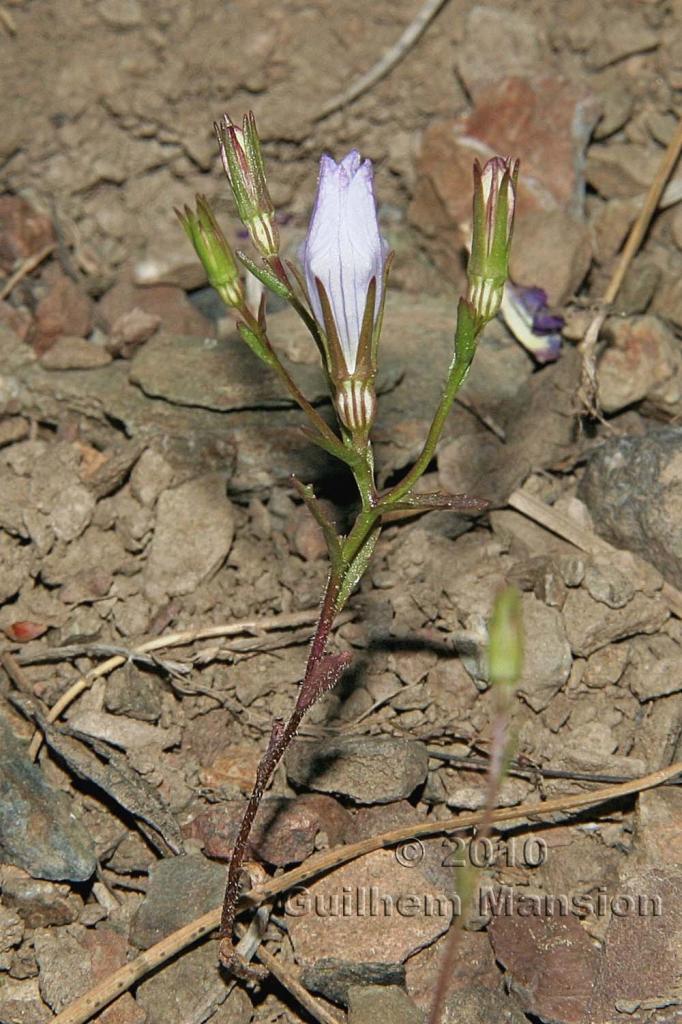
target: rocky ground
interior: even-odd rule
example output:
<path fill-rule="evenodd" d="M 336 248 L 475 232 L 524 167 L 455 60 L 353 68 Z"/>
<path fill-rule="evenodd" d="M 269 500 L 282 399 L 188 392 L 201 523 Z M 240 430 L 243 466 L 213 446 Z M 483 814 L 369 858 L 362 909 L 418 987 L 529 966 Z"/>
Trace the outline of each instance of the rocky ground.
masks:
<path fill-rule="evenodd" d="M 560 358 L 538 365 L 500 321 L 490 325 L 427 479 L 428 487 L 485 496 L 492 511 L 471 519 L 443 511 L 386 528 L 368 574 L 335 632 L 334 645 L 354 653 L 353 669 L 313 712 L 276 778 L 252 842 L 251 858 L 273 876 L 320 851 L 397 827 L 482 808 L 492 707 L 484 660 L 487 617 L 504 580 L 522 589 L 527 656 L 512 723 L 518 761 L 499 798 L 507 808 L 644 775 L 682 759 L 682 297 L 682 179 L 675 172 L 603 328 L 597 357 L 602 419 L 583 416 L 578 348 L 677 125 L 682 85 L 682 7 L 678 0 L 513 2 L 448 1 L 402 63 L 351 105 L 320 121 L 323 105 L 383 55 L 419 10 L 419 2 L 139 3 L 135 0 L 6 0 L 2 6 L 0 267 L 0 1022 L 42 1024 L 128 960 L 220 902 L 236 823 L 273 718 L 293 706 L 326 570 L 323 540 L 288 482 L 291 472 L 314 484 L 342 529 L 354 509 L 351 483 L 298 433 L 302 418 L 238 340 L 204 278 L 171 212 L 202 190 L 231 222 L 210 124 L 225 110 L 257 112 L 287 252 L 293 257 L 306 228 L 319 153 L 358 147 L 375 161 L 382 227 L 397 253 L 384 330 L 376 447 L 379 480 L 389 482 L 416 458 L 450 357 L 455 299 L 462 284 L 473 157 L 499 151 L 521 157 L 521 185 L 512 274 L 518 284 L 541 287 L 565 322 Z M 490 845 L 438 837 L 364 855 L 273 903 L 264 945 L 316 999 L 318 1019 L 424 1021 L 463 861 L 482 867 L 477 910 L 463 933 L 447 1007 L 450 1024 L 513 1022 L 671 1024 L 682 1019 L 682 793 L 672 785 L 553 820 L 509 822 Z M 123 1024 L 242 1024 L 313 1019 L 281 981 L 233 989 L 217 970 L 215 941 L 208 939 L 141 980 L 96 1019 Z M 272 304 L 270 331 L 307 396 L 330 412 L 315 354 L 291 313 Z M 83 676 L 87 683 L 52 726 L 47 712 Z M 563 527 L 552 533 L 520 508 L 545 508 Z M 47 739 L 35 760 L 28 744 L 38 722 Z"/>

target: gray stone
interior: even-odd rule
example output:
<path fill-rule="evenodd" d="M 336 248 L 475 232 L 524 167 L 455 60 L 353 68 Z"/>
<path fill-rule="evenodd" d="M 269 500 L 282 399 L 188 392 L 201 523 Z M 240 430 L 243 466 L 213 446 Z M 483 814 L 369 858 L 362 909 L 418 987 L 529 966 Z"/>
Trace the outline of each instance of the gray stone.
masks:
<path fill-rule="evenodd" d="M 527 1019 L 516 1003 L 514 999 L 500 990 L 490 989 L 478 984 L 459 992 L 446 1003 L 441 1024 L 513 1024 L 527 1024 Z"/>
<path fill-rule="evenodd" d="M 241 409 L 291 407 L 294 403 L 275 374 L 267 371 L 238 336 L 222 340 L 160 332 L 141 347 L 131 364 L 130 380 L 151 397 L 164 399 L 177 405 L 192 406 L 221 411 L 236 411 Z M 326 398 L 328 394 L 321 366 L 288 366 L 309 400 L 316 403 Z"/>
<path fill-rule="evenodd" d="M 24 932 L 24 922 L 17 912 L 7 906 L 0 906 L 0 954 L 5 953 L 14 947 L 18 946 L 22 940 Z"/>
<path fill-rule="evenodd" d="M 2 902 L 8 908 L 13 908 L 27 927 L 36 928 L 65 925 L 75 921 L 83 908 L 83 901 L 77 893 L 72 893 L 68 886 L 29 877 L 17 869 L 6 868 L 2 876 Z"/>
<path fill-rule="evenodd" d="M 583 588 L 569 591 L 562 611 L 568 641 L 575 656 L 587 657 L 611 642 L 642 633 L 649 634 L 657 632 L 670 615 L 668 608 L 660 599 L 649 597 L 639 591 L 624 608 L 612 609 L 602 602 L 594 600 Z"/>
<path fill-rule="evenodd" d="M 583 585 L 593 599 L 613 609 L 623 608 L 635 596 L 635 588 L 632 580 L 617 568 L 611 560 L 604 558 L 590 563 L 586 568 Z"/>
<path fill-rule="evenodd" d="M 224 867 L 209 861 L 199 853 L 165 859 L 152 866 L 147 892 L 133 919 L 131 929 L 131 941 L 140 948 L 147 948 L 200 915 L 220 904 L 224 895 L 226 872 Z"/>
<path fill-rule="evenodd" d="M 225 481 L 218 473 L 188 481 L 175 489 L 163 492 L 157 504 L 156 525 L 148 559 L 144 569 L 145 591 L 155 598 L 191 593 L 200 583 L 209 578 L 219 569 L 229 552 L 234 534 L 234 521 L 231 503 L 226 495 Z"/>
<path fill-rule="evenodd" d="M 633 856 L 627 860 L 638 867 L 682 866 L 682 791 L 677 787 L 662 787 L 657 789 L 642 792 L 638 798 L 635 820 Z"/>
<path fill-rule="evenodd" d="M 349 999 L 349 988 L 357 986 L 369 986 L 376 987 L 387 986 L 405 988 L 405 966 L 400 963 L 356 962 L 330 957 L 326 957 L 305 968 L 301 976 L 302 983 L 310 991 L 321 995 L 335 1003 L 347 1007 Z"/>
<path fill-rule="evenodd" d="M 41 999 L 37 977 L 23 980 L 8 977 L 3 979 L 0 989 L 0 1019 L 7 1024 L 45 1024 L 53 1018 L 53 1014 Z"/>
<path fill-rule="evenodd" d="M 84 881 L 91 877 L 96 867 L 96 857 L 91 837 L 85 828 L 73 814 L 69 798 L 46 783 L 40 771 L 27 756 L 23 746 L 15 737 L 6 721 L 0 715 L 0 859 L 23 868 L 34 877 L 52 880 Z"/>
<path fill-rule="evenodd" d="M 526 593 L 522 599 L 522 616 L 525 635 L 533 640 L 526 644 L 523 672 L 519 684 L 519 692 L 534 711 L 538 712 L 544 709 L 569 678 L 572 662 L 571 651 L 560 612 L 544 604 L 533 595 Z"/>
<path fill-rule="evenodd" d="M 174 1022 L 185 1024 L 203 1024 L 224 1001 L 229 981 L 220 971 L 217 953 L 217 943 L 209 941 L 189 950 L 142 982 L 138 987 L 136 995 L 137 1001 L 147 1014 L 147 1024 L 167 1024 Z M 238 986 L 228 998 L 239 1006 L 240 1010 L 246 1010 L 246 1016 L 237 1018 L 241 1022 L 250 1020 L 250 1003 Z"/>
<path fill-rule="evenodd" d="M 680 664 L 682 660 L 682 649 L 668 636 L 661 635 L 648 638 L 637 638 L 630 643 L 629 661 L 623 681 L 642 703 L 682 690 L 682 680 L 680 672 Z"/>
<path fill-rule="evenodd" d="M 639 554 L 658 568 L 665 578 L 676 586 L 682 587 L 682 427 L 668 427 L 652 430 L 643 437 L 622 437 L 609 440 L 596 450 L 589 460 L 578 492 L 591 512 L 598 533 L 617 546 L 626 548 Z"/>
<path fill-rule="evenodd" d="M 39 981 L 41 994 L 46 1003 L 58 1013 L 87 989 L 90 978 L 91 963 L 77 937 L 82 931 L 78 925 L 73 933 L 70 929 L 62 929 L 57 933 L 48 929 L 41 929 L 36 932 L 34 939 L 35 950 L 40 972 Z"/>
<path fill-rule="evenodd" d="M 600 965 L 600 951 L 576 916 L 533 916 L 517 911 L 515 902 L 513 911 L 494 914 L 488 930 L 496 957 L 507 971 L 507 983 L 520 1002 L 523 1009 L 549 1024 L 582 1024 L 591 1018 L 589 1008 Z M 524 898 L 522 890 L 517 897 L 522 902 Z M 498 1020 L 497 1015 L 487 1020 Z M 458 1017 L 452 1016 L 453 1024 Z"/>
<path fill-rule="evenodd" d="M 400 987 L 361 986 L 350 986 L 348 993 L 348 1003 L 349 1009 L 348 1024 L 372 1024 L 389 1021 L 393 1024 L 425 1024 L 426 1017 L 423 1011 L 418 1008 Z"/>
<path fill-rule="evenodd" d="M 658 316 L 622 318 L 608 320 L 604 332 L 609 343 L 598 364 L 599 399 L 603 410 L 609 414 L 646 399 L 648 406 L 672 416 L 682 411 L 682 362 L 677 341 L 673 333 Z"/>
<path fill-rule="evenodd" d="M 358 803 L 387 803 L 409 797 L 417 787 L 425 781 L 428 768 L 428 758 L 425 746 L 419 742 L 387 737 L 348 736 L 320 742 L 296 742 L 286 756 L 285 762 L 288 778 L 294 783 L 318 791 L 344 795 Z"/>

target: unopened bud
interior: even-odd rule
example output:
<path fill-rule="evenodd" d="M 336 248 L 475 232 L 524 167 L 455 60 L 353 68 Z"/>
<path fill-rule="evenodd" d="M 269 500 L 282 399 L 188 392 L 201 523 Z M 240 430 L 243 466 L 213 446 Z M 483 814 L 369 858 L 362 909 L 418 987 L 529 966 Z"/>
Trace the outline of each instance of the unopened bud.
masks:
<path fill-rule="evenodd" d="M 244 298 L 243 288 L 237 264 L 231 248 L 217 222 L 206 197 L 196 196 L 196 213 L 186 206 L 183 213 L 175 211 L 183 227 L 204 267 L 210 284 L 218 293 L 227 306 L 238 307 L 242 305 Z"/>
<path fill-rule="evenodd" d="M 488 664 L 490 681 L 494 685 L 515 686 L 522 672 L 523 654 L 523 636 L 520 595 L 515 587 L 509 586 L 497 596 L 489 624 Z"/>
<path fill-rule="evenodd" d="M 242 128 L 235 126 L 226 114 L 221 122 L 214 125 L 218 139 L 222 163 L 232 191 L 238 214 L 258 251 L 265 257 L 276 256 L 279 251 L 279 233 L 275 220 L 274 208 L 268 191 L 261 148 L 254 116 L 251 112 L 244 116 Z"/>
<path fill-rule="evenodd" d="M 493 318 L 499 309 L 508 272 L 508 267 L 516 199 L 516 188 L 519 162 L 508 158 L 494 157 L 481 168 L 477 160 L 474 165 L 474 206 L 472 247 L 468 267 L 469 288 L 467 297 L 474 307 L 479 318 L 485 322 Z"/>

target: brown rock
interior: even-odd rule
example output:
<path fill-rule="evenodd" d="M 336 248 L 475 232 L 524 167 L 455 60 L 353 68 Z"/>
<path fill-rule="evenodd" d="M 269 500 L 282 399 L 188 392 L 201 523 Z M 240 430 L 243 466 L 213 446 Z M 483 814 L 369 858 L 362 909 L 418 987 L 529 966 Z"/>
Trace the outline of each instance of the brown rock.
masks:
<path fill-rule="evenodd" d="M 37 253 L 55 241 L 52 225 L 48 217 L 35 211 L 27 201 L 17 196 L 7 194 L 0 196 L 0 269 L 7 274 L 14 269 L 17 263 Z"/>
<path fill-rule="evenodd" d="M 0 1019 L 7 1021 L 11 1024 L 45 1024 L 53 1018 L 53 1014 L 41 999 L 37 978 L 30 978 L 26 980 L 18 980 L 10 977 L 3 980 L 3 984 L 0 988 Z"/>
<path fill-rule="evenodd" d="M 267 862 L 276 866 L 282 866 L 303 861 L 314 851 L 318 835 L 323 832 L 330 846 L 337 846 L 343 841 L 350 826 L 350 815 L 336 800 L 321 794 L 303 794 L 294 801 L 287 801 L 270 816 L 270 821 L 265 823 L 262 840 L 257 844 L 256 851 Z"/>
<path fill-rule="evenodd" d="M 536 73 L 547 53 L 547 39 L 543 37 L 538 20 L 524 15 L 522 11 L 517 11 L 511 19 L 507 10 L 485 4 L 476 4 L 470 11 L 466 20 L 464 41 L 457 47 L 456 56 L 458 70 L 469 94 L 476 98 L 481 91 L 489 87 L 492 78 L 506 78 L 513 75 L 522 76 Z"/>
<path fill-rule="evenodd" d="M 571 651 L 566 635 L 561 615 L 557 609 L 548 607 L 532 594 L 523 594 L 522 617 L 526 634 L 534 637 L 534 643 L 527 647 L 522 676 L 519 685 L 519 692 L 536 713 L 545 708 L 568 679 L 572 662 Z"/>
<path fill-rule="evenodd" d="M 647 190 L 657 171 L 660 161 L 660 151 L 657 147 L 631 143 L 611 142 L 607 144 L 596 144 L 590 148 L 586 169 L 587 182 L 606 198 L 625 198 L 642 194 Z"/>
<path fill-rule="evenodd" d="M 213 325 L 190 303 L 182 289 L 168 285 L 158 285 L 147 287 L 138 287 L 122 280 L 106 293 L 99 303 L 98 308 L 112 332 L 115 325 L 121 330 L 121 318 L 137 309 L 147 314 L 158 318 L 166 332 L 199 336 L 211 336 L 214 332 Z"/>
<path fill-rule="evenodd" d="M 0 906 L 0 970 L 6 970 L 13 957 L 11 950 L 21 944 L 25 928 L 24 922 L 16 911 L 6 906 Z"/>
<path fill-rule="evenodd" d="M 582 680 L 588 687 L 599 689 L 617 683 L 624 671 L 628 656 L 629 648 L 627 644 L 621 643 L 607 646 L 600 649 L 589 657 Z"/>
<path fill-rule="evenodd" d="M 565 1024 L 586 1024 L 594 985 L 599 967 L 599 950 L 575 916 L 527 916 L 516 913 L 494 915 L 488 929 L 496 957 L 506 969 L 509 984 L 525 1011 L 535 1015 L 544 1021 Z"/>
<path fill-rule="evenodd" d="M 14 307 L 4 300 L 0 300 L 0 324 L 4 325 L 14 332 L 22 342 L 26 340 L 31 330 L 33 323 L 33 318 L 26 308 L 22 307 Z"/>
<path fill-rule="evenodd" d="M 147 312 L 137 306 L 135 308 L 119 316 L 112 325 L 110 336 L 107 342 L 107 350 L 113 355 L 130 358 L 136 349 L 153 335 L 161 323 L 161 317 Z"/>
<path fill-rule="evenodd" d="M 219 966 L 216 942 L 208 941 L 193 947 L 145 978 L 137 988 L 137 1000 L 145 1015 L 145 1024 L 182 1024 L 199 1024 L 209 1020 L 215 1024 L 249 1024 L 252 1013 L 251 1002 L 245 991 L 239 986 L 234 986 L 225 999 L 225 983 L 224 974 Z"/>
<path fill-rule="evenodd" d="M 638 593 L 624 608 L 612 609 L 603 603 L 594 600 L 585 590 L 570 590 L 563 609 L 565 629 L 574 655 L 586 657 L 607 644 L 640 633 L 655 633 L 670 615 L 663 601 Z"/>
<path fill-rule="evenodd" d="M 44 368 L 54 370 L 89 369 L 107 365 L 112 361 L 112 356 L 103 348 L 80 337 L 61 336 L 41 355 L 40 362 Z"/>
<path fill-rule="evenodd" d="M 442 892 L 428 882 L 417 868 L 400 867 L 393 851 L 380 850 L 364 856 L 315 882 L 304 890 L 293 891 L 285 905 L 287 925 L 298 960 L 308 965 L 321 957 L 334 957 L 361 962 L 399 963 L 444 933 L 451 919 L 453 904 Z"/>
<path fill-rule="evenodd" d="M 656 295 L 652 308 L 677 328 L 682 327 L 682 285 L 679 278 L 677 275 L 670 277 Z"/>
<path fill-rule="evenodd" d="M 41 994 L 47 1003 L 57 1012 L 63 1009 L 72 1001 L 126 962 L 127 942 L 123 935 L 106 926 L 95 929 L 88 929 L 75 925 L 57 932 L 42 929 L 35 934 L 35 947 L 40 969 L 39 981 Z M 124 993 L 104 1011 L 99 1019 L 105 1024 L 143 1024 L 145 1017 L 130 993 Z"/>
<path fill-rule="evenodd" d="M 673 415 L 682 410 L 682 360 L 676 338 L 659 318 L 651 316 L 609 320 L 604 335 L 610 342 L 598 365 L 599 398 L 603 410 L 608 413 L 616 412 L 636 402 L 646 399 L 657 409 Z"/>
<path fill-rule="evenodd" d="M 39 301 L 35 315 L 36 319 L 31 339 L 34 348 L 39 355 L 46 352 L 54 343 L 57 338 L 63 335 L 82 338 L 88 335 L 92 327 L 92 305 L 90 300 L 69 277 L 62 275 L 53 278 L 48 293 Z"/>
<path fill-rule="evenodd" d="M 225 483 L 222 477 L 214 474 L 194 479 L 173 490 L 163 492 L 157 504 L 155 530 L 144 574 L 146 591 L 152 596 L 166 595 L 170 597 L 191 592 L 204 580 L 209 578 L 220 568 L 230 549 L 234 533 L 234 519 L 231 505 L 225 493 Z"/>
<path fill-rule="evenodd" d="M 640 196 L 624 198 L 613 198 L 602 204 L 596 216 L 591 219 L 590 227 L 593 235 L 593 250 L 597 262 L 604 263 L 613 258 L 619 251 L 628 233 L 642 206 L 642 200 Z"/>
<path fill-rule="evenodd" d="M 540 286 L 546 291 L 550 305 L 560 305 L 566 302 L 577 290 L 588 272 L 593 256 L 587 227 L 562 209 L 528 211 L 520 216 L 515 226 L 510 266 L 511 277 L 516 283 L 528 286 Z"/>
<path fill-rule="evenodd" d="M 633 854 L 639 864 L 651 867 L 682 866 L 682 789 L 671 787 L 644 791 L 638 798 L 635 820 L 634 847 Z"/>
<path fill-rule="evenodd" d="M 299 506 L 294 513 L 287 529 L 294 551 L 306 561 L 314 561 L 327 556 L 327 548 L 321 528 L 317 523 L 306 506 Z M 333 509 L 330 503 L 322 501 L 322 504 L 329 518 L 333 521 Z"/>
<path fill-rule="evenodd" d="M 377 1021 L 390 1021 L 394 1024 L 425 1024 L 425 1015 L 414 1004 L 406 993 L 398 986 L 351 985 L 348 990 L 348 1024 L 373 1024 Z"/>
<path fill-rule="evenodd" d="M 2 877 L 2 899 L 4 906 L 16 910 L 27 928 L 39 928 L 69 924 L 77 919 L 83 906 L 83 901 L 76 893 L 72 893 L 67 885 L 59 884 L 32 878 L 20 869 L 5 868 Z"/>
<path fill-rule="evenodd" d="M 448 985 L 448 995 L 476 986 L 494 991 L 502 988 L 502 976 L 495 962 L 495 958 L 487 933 L 462 930 L 459 937 L 458 953 Z M 419 1007 L 428 1011 L 432 1003 L 435 985 L 440 975 L 447 937 L 444 937 L 408 959 L 405 963 L 407 992 Z"/>
<path fill-rule="evenodd" d="M 596 1005 L 593 1019 L 612 1020 L 617 1010 L 629 1014 L 640 1008 L 652 1009 L 669 1007 L 661 1016 L 655 1015 L 646 1019 L 662 1022 L 674 1019 L 668 1015 L 671 1003 L 679 1005 L 680 965 L 682 961 L 682 870 L 678 867 L 662 867 L 642 871 L 627 879 L 617 893 L 610 894 L 611 917 L 606 935 L 606 941 L 601 969 L 596 979 L 594 1001 Z"/>
<path fill-rule="evenodd" d="M 522 171 L 519 184 L 517 225 L 530 211 L 559 209 L 578 217 L 582 208 L 583 180 L 581 169 L 586 142 L 597 115 L 597 106 L 587 94 L 561 78 L 547 76 L 530 79 L 517 77 L 507 78 L 483 90 L 477 97 L 474 111 L 460 120 L 434 122 L 425 131 L 417 167 L 417 183 L 408 218 L 427 238 L 427 246 L 434 259 L 451 278 L 454 252 L 467 244 L 471 217 L 472 165 L 475 158 L 480 160 L 497 153 L 510 154 L 521 159 Z"/>
<path fill-rule="evenodd" d="M 425 747 L 417 742 L 392 737 L 358 736 L 342 736 L 322 742 L 295 742 L 285 757 L 287 775 L 294 783 L 322 792 L 342 794 L 360 804 L 387 803 L 409 797 L 417 787 L 423 783 L 427 775 L 428 761 Z"/>
<path fill-rule="evenodd" d="M 324 833 L 330 846 L 335 846 L 344 841 L 350 826 L 350 815 L 338 802 L 329 797 L 318 794 L 304 794 L 295 799 L 270 797 L 264 799 L 249 840 L 249 856 L 277 866 L 300 863 L 314 852 L 318 833 Z M 242 801 L 231 801 L 218 807 L 212 807 L 196 816 L 183 832 L 186 836 L 198 839 L 203 843 L 204 854 L 212 858 L 228 860 L 231 854 L 244 807 Z"/>

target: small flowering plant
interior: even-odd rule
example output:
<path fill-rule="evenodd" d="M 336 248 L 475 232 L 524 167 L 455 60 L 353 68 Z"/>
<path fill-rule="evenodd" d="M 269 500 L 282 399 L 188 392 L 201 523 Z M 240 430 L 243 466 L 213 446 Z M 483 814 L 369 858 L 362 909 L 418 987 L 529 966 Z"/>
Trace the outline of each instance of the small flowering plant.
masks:
<path fill-rule="evenodd" d="M 322 530 L 328 549 L 330 570 L 305 672 L 289 721 L 275 720 L 236 839 L 229 869 L 221 926 L 221 962 L 239 976 L 251 977 L 257 972 L 239 959 L 231 941 L 238 904 L 241 872 L 250 831 L 264 791 L 308 709 L 338 682 L 351 657 L 345 653 L 329 653 L 328 644 L 333 622 L 367 568 L 383 524 L 402 512 L 446 508 L 481 512 L 488 502 L 462 495 L 416 493 L 415 486 L 431 462 L 451 406 L 470 369 L 481 330 L 499 310 L 506 281 L 515 208 L 518 161 L 495 157 L 482 166 L 474 164 L 473 236 L 468 270 L 469 292 L 459 300 L 452 358 L 441 398 L 419 457 L 403 479 L 382 495 L 376 487 L 370 434 L 377 408 L 375 378 L 391 254 L 378 225 L 372 163 L 353 150 L 337 163 L 328 154 L 321 157 L 316 198 L 307 234 L 299 253 L 300 267 L 282 261 L 274 208 L 268 190 L 260 142 L 253 114 L 248 113 L 239 128 L 226 116 L 215 126 L 223 164 L 238 213 L 260 258 L 256 261 L 243 252 L 233 253 L 205 198 L 197 197 L 196 209 L 176 213 L 206 270 L 208 279 L 227 306 L 235 311 L 239 333 L 252 352 L 275 373 L 308 418 L 307 437 L 350 467 L 358 488 L 361 506 L 354 524 L 346 536 L 339 536 L 310 487 L 294 479 L 294 485 Z M 303 395 L 269 340 L 264 298 L 257 310 L 249 307 L 240 265 L 293 307 L 308 328 L 320 352 L 338 422 L 336 432 Z"/>

